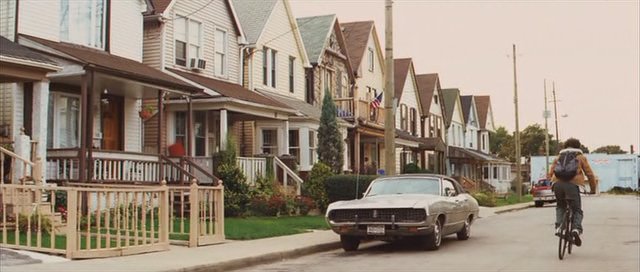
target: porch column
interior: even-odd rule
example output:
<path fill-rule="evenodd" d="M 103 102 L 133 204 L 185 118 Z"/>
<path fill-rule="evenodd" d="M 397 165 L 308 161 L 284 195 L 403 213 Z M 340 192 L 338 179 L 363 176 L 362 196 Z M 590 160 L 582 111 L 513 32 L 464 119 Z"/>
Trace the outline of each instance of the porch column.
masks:
<path fill-rule="evenodd" d="M 307 127 L 301 127 L 299 131 L 299 137 L 300 159 L 299 157 L 300 165 L 300 169 L 303 171 L 310 171 L 312 167 L 312 165 L 310 165 L 310 149 L 309 144 L 310 146 L 309 137 L 309 128 Z"/>
<path fill-rule="evenodd" d="M 87 91 L 87 120 L 87 126 L 85 130 L 87 131 L 87 156 L 87 176 L 86 178 L 89 182 L 93 180 L 93 161 L 92 154 L 93 146 L 94 124 L 94 109 L 93 105 L 94 87 L 94 71 L 87 71 L 89 74 L 89 79 Z"/>
<path fill-rule="evenodd" d="M 360 147 L 361 143 L 361 133 L 356 130 L 355 129 L 354 136 L 354 150 L 353 154 L 354 158 L 354 173 L 360 173 L 360 155 L 361 151 Z"/>
<path fill-rule="evenodd" d="M 81 122 L 80 127 L 81 133 L 80 142 L 79 165 L 79 169 L 78 174 L 79 182 L 86 182 L 86 171 L 85 173 L 86 166 L 86 162 L 87 134 L 88 128 L 87 130 L 88 118 L 87 112 L 88 104 L 88 89 L 89 77 L 87 73 L 82 75 L 81 82 L 81 99 L 80 97 L 81 105 L 80 111 L 81 117 Z"/>
<path fill-rule="evenodd" d="M 284 155 L 289 153 L 289 133 L 288 135 L 289 129 L 289 121 L 287 120 L 288 121 L 284 121 L 283 135 L 282 140 L 282 145 L 279 156 L 280 155 Z"/>
<path fill-rule="evenodd" d="M 157 107 L 158 111 L 157 116 L 158 114 L 158 126 L 157 143 L 159 160 L 158 173 L 159 173 L 158 178 L 158 183 L 165 179 L 164 178 L 165 173 L 164 173 L 163 161 L 160 157 L 163 155 L 162 140 L 162 136 L 166 131 L 164 119 L 164 106 L 163 102 L 164 92 L 163 90 L 158 90 Z"/>
<path fill-rule="evenodd" d="M 221 151 L 225 151 L 226 149 L 228 133 L 228 120 L 227 111 L 226 109 L 222 109 L 221 111 L 220 109 L 220 149 Z"/>
<path fill-rule="evenodd" d="M 194 134 L 193 114 L 192 99 L 191 97 L 187 97 L 188 106 L 187 119 L 187 133 L 186 137 L 187 141 L 187 150 L 186 155 L 190 157 L 193 157 L 195 153 L 194 146 L 193 142 L 194 144 L 195 139 Z"/>
<path fill-rule="evenodd" d="M 37 141 L 37 148 L 35 152 L 36 156 L 40 158 L 43 163 L 46 161 L 47 135 L 47 128 L 49 124 L 48 108 L 49 94 L 49 81 L 46 80 L 33 83 L 33 99 L 32 140 Z"/>

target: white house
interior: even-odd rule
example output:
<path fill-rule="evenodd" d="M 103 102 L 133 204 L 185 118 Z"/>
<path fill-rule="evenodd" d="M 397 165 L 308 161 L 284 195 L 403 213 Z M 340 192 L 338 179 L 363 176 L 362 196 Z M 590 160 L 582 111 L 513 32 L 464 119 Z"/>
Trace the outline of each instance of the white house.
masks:
<path fill-rule="evenodd" d="M 476 102 L 474 99 L 474 96 L 470 95 L 460 96 L 463 111 L 463 115 L 465 123 L 464 142 L 464 147 L 471 149 L 478 149 L 479 127 L 478 115 L 477 111 Z"/>
<path fill-rule="evenodd" d="M 412 60 L 408 58 L 394 60 L 394 90 L 395 94 L 394 97 L 398 102 L 396 106 L 395 125 L 397 133 L 396 144 L 396 172 L 400 173 L 404 172 L 404 165 L 411 163 L 415 163 L 419 165 L 424 160 L 423 155 L 420 136 L 422 129 L 422 122 L 419 121 L 422 115 L 419 95 L 415 72 Z"/>
<path fill-rule="evenodd" d="M 428 74 L 415 75 L 419 88 L 419 94 L 421 109 L 421 123 L 422 125 L 421 136 L 424 140 L 426 146 L 425 155 L 426 160 L 422 161 L 421 168 L 430 170 L 434 173 L 445 174 L 446 172 L 445 166 L 446 136 L 446 127 L 444 115 L 444 104 L 441 86 L 438 74 L 434 73 Z"/>
<path fill-rule="evenodd" d="M 480 129 L 478 143 L 478 150 L 489 155 L 490 151 L 490 147 L 489 142 L 490 132 L 495 132 L 495 128 L 493 114 L 492 106 L 490 100 L 490 96 L 474 96 L 476 107 L 478 113 L 479 129 Z"/>

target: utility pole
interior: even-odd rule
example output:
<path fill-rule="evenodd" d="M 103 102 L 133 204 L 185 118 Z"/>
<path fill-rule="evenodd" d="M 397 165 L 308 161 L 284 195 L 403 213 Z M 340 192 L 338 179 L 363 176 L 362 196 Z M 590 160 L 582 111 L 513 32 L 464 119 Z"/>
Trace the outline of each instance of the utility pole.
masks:
<path fill-rule="evenodd" d="M 549 171 L 549 149 L 548 124 L 549 112 L 547 106 L 548 102 L 547 101 L 546 78 L 544 81 L 544 99 L 545 103 L 544 104 L 545 108 L 544 109 L 545 129 L 545 150 L 546 162 L 545 167 L 546 165 L 546 170 L 545 174 L 548 175 Z"/>
<path fill-rule="evenodd" d="M 395 175 L 395 121 L 394 77 L 393 41 L 393 0 L 385 0 L 385 64 L 386 64 L 384 97 L 385 119 L 385 171 L 387 175 Z"/>
<path fill-rule="evenodd" d="M 519 127 L 518 106 L 517 84 L 516 61 L 516 46 L 517 45 L 513 44 L 513 60 L 514 82 L 514 93 L 515 115 L 515 131 L 516 167 L 517 174 L 516 177 L 516 183 L 517 183 L 516 187 L 518 198 L 519 203 L 522 199 L 521 163 L 520 158 L 521 158 L 520 143 Z"/>
<path fill-rule="evenodd" d="M 552 89 L 554 106 L 555 121 L 556 139 L 557 143 L 556 148 L 556 153 L 560 151 L 561 147 L 560 146 L 560 140 L 558 127 L 557 102 L 555 88 L 555 80 L 553 83 L 553 91 Z"/>

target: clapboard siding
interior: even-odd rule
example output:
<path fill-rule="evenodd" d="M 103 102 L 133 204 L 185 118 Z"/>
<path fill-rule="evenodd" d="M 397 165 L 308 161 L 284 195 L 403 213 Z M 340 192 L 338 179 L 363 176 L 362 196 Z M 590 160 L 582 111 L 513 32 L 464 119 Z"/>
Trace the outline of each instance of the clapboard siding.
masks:
<path fill-rule="evenodd" d="M 143 27 L 143 17 L 142 12 L 146 10 L 146 6 L 142 0 L 120 0 L 116 1 L 110 1 L 111 5 L 110 31 L 110 53 L 116 55 L 142 62 Z"/>
<path fill-rule="evenodd" d="M 19 13 L 19 21 L 18 23 L 19 33 L 33 36 L 55 41 L 59 41 L 60 31 L 60 20 L 59 16 L 60 12 L 60 1 L 25 0 L 21 0 L 18 7 Z"/>
<path fill-rule="evenodd" d="M 0 3 L 0 35 L 14 41 L 15 27 L 15 12 L 16 0 L 2 0 Z"/>

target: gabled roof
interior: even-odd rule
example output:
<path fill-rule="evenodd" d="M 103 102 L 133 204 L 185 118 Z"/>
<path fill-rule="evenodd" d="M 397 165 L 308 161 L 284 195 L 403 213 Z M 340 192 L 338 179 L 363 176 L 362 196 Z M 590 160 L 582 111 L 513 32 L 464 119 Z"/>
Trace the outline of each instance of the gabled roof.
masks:
<path fill-rule="evenodd" d="M 330 35 L 333 26 L 336 19 L 336 14 L 328 15 L 310 17 L 298 18 L 297 21 L 300 33 L 308 55 L 309 60 L 312 64 L 319 63 L 326 44 L 327 44 L 327 40 Z"/>
<path fill-rule="evenodd" d="M 198 75 L 182 71 L 177 69 L 167 68 L 168 71 L 186 79 L 208 88 L 224 96 L 258 104 L 279 108 L 288 109 L 292 109 L 284 104 L 247 89 L 239 85 L 224 81 Z"/>
<path fill-rule="evenodd" d="M 141 82 L 158 85 L 171 89 L 193 92 L 199 92 L 202 90 L 187 83 L 140 62 L 107 53 L 107 52 L 78 45 L 62 42 L 56 42 L 30 36 L 26 35 L 20 35 L 20 39 L 26 39 L 67 55 L 73 58 L 72 60 L 92 69 L 101 72 Z"/>
<path fill-rule="evenodd" d="M 434 93 L 434 91 L 441 89 L 438 75 L 436 72 L 431 74 L 426 74 L 416 75 L 416 81 L 417 81 L 419 97 L 421 101 L 422 113 L 423 117 L 429 115 L 431 103 Z"/>
<path fill-rule="evenodd" d="M 407 76 L 409 76 L 409 72 L 412 60 L 411 58 L 405 58 L 401 59 L 394 59 L 394 98 L 396 98 L 399 104 L 403 91 Z"/>
<path fill-rule="evenodd" d="M 444 101 L 445 115 L 446 122 L 449 124 L 453 123 L 452 122 L 455 106 L 458 103 L 459 99 L 460 90 L 456 88 L 451 88 L 453 89 L 442 89 L 443 101 Z M 464 125 L 467 123 L 463 124 Z"/>
<path fill-rule="evenodd" d="M 465 96 L 460 96 L 464 123 L 467 124 L 469 119 L 469 114 L 472 114 L 471 109 L 473 101 L 473 96 L 471 95 L 467 95 Z"/>
<path fill-rule="evenodd" d="M 490 106 L 490 96 L 474 96 L 476 105 L 476 109 L 478 113 L 478 118 L 479 126 L 481 130 L 486 130 L 487 119 L 489 118 L 488 114 Z"/>
<path fill-rule="evenodd" d="M 175 2 L 180 0 L 145 0 L 152 5 L 146 9 L 150 10 L 147 14 L 146 12 L 145 15 L 152 15 L 161 14 L 165 13 L 168 9 L 170 9 Z M 231 0 L 221 0 L 224 1 L 228 11 L 232 19 L 235 28 L 241 38 L 244 39 L 245 35 L 243 30 L 240 25 L 237 14 L 232 5 Z M 203 9 L 213 2 L 214 1 L 208 2 L 198 9 Z M 191 0 L 181 0 L 184 1 L 193 1 Z M 198 10 L 193 12 L 200 11 Z"/>
<path fill-rule="evenodd" d="M 352 66 L 354 70 L 357 70 L 360 65 L 363 58 L 366 50 L 369 37 L 374 28 L 374 21 L 364 21 L 360 22 L 353 22 L 341 24 L 343 28 L 343 33 L 347 44 L 347 48 Z"/>
<path fill-rule="evenodd" d="M 57 63 L 51 60 L 43 55 L 17 43 L 13 42 L 6 38 L 0 35 L 0 57 L 8 57 L 23 60 L 31 61 L 39 63 L 53 65 L 57 65 Z"/>
<path fill-rule="evenodd" d="M 259 39 L 275 6 L 276 6 L 278 0 L 232 0 L 233 7 L 237 13 L 238 18 L 244 32 L 247 42 L 254 45 Z"/>

